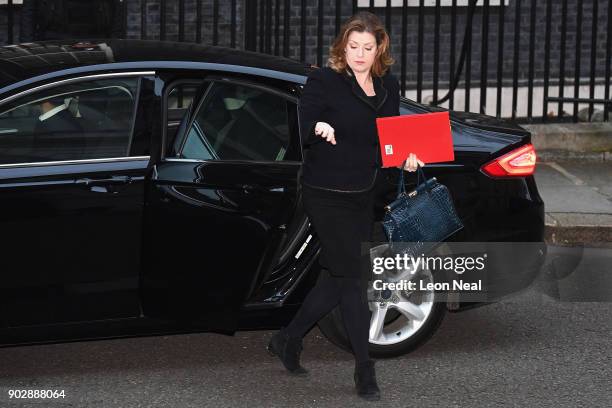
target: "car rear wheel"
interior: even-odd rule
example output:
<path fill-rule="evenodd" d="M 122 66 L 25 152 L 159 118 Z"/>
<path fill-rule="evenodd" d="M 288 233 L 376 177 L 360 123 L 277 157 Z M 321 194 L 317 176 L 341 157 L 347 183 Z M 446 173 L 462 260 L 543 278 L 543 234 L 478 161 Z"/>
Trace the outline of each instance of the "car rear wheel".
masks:
<path fill-rule="evenodd" d="M 371 313 L 369 341 L 369 349 L 371 357 L 378 358 L 388 358 L 400 356 L 413 351 L 426 342 L 436 331 L 440 325 L 446 313 L 446 303 L 432 290 L 375 290 L 370 283 L 368 289 L 368 302 Z M 318 323 L 320 329 L 327 338 L 334 344 L 347 351 L 351 350 L 350 342 L 344 328 L 340 308 L 337 307 Z M 413 271 L 409 269 L 386 271 L 373 279 L 381 279 L 385 282 L 397 282 L 403 280 L 417 281 L 417 288 L 420 287 L 418 281 L 435 283 L 442 280 L 442 272 L 423 268 L 419 268 Z M 387 249 L 381 246 L 372 249 L 372 256 L 383 252 Z"/>

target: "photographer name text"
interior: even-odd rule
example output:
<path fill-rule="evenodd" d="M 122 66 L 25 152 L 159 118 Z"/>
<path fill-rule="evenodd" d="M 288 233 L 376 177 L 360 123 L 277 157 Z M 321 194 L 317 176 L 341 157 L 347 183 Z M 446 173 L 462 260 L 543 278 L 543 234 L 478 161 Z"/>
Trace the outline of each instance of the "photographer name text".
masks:
<path fill-rule="evenodd" d="M 448 291 L 452 290 L 459 291 L 478 291 L 482 290 L 482 281 L 480 280 L 473 282 L 466 282 L 462 280 L 452 280 L 452 282 L 426 282 L 422 280 L 415 281 L 407 280 L 402 280 L 395 282 L 386 282 L 380 279 L 372 281 L 372 285 L 375 290 L 401 290 L 414 291 L 418 290 L 425 291 Z"/>

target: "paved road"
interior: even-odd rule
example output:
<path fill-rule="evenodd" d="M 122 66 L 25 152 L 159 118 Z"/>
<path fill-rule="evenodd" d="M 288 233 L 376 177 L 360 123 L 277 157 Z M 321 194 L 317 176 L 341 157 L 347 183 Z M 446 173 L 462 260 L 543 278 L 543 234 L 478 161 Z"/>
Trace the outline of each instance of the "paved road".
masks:
<path fill-rule="evenodd" d="M 559 213 L 612 214 L 612 165 L 612 161 L 600 162 L 573 160 L 565 161 L 549 161 L 538 163 L 534 176 L 545 205 L 546 212 Z"/>
<path fill-rule="evenodd" d="M 579 250 L 549 246 L 549 254 L 560 255 L 557 271 L 562 280 L 537 284 L 520 295 L 493 305 L 448 316 L 432 340 L 412 354 L 392 360 L 379 360 L 377 368 L 383 399 L 377 403 L 364 403 L 354 395 L 352 356 L 334 347 L 315 329 L 306 337 L 303 363 L 313 374 L 307 379 L 289 377 L 264 348 L 272 332 L 242 332 L 233 337 L 211 334 L 201 334 L 128 339 L 0 349 L 0 406 L 39 407 L 44 406 L 97 407 L 290 407 L 297 406 L 330 407 L 361 406 L 400 407 L 612 407 L 612 248 L 586 248 Z M 561 212 L 574 211 L 578 203 L 582 212 L 608 212 L 612 205 L 609 162 L 595 168 L 578 161 L 542 166 L 539 181 L 549 209 Z M 37 401 L 13 403 L 7 399 L 7 390 L 12 389 L 65 389 L 67 399 L 56 403 Z M 579 194 L 569 196 L 561 188 L 570 185 L 584 189 Z M 541 294 L 544 289 L 554 297 Z"/>
<path fill-rule="evenodd" d="M 285 374 L 279 363 L 265 352 L 263 347 L 273 332 L 241 332 L 234 337 L 212 334 L 200 334 L 90 342 L 0 349 L 0 406 L 140 407 L 289 407 L 293 406 L 484 407 L 510 406 L 523 407 L 611 407 L 612 400 L 612 302 L 571 302 L 547 297 L 533 287 L 516 297 L 487 307 L 447 316 L 440 330 L 430 342 L 412 354 L 394 360 L 381 360 L 377 363 L 379 382 L 384 396 L 381 402 L 367 404 L 353 394 L 352 372 L 353 366 L 352 356 L 330 345 L 315 327 L 306 337 L 303 364 L 311 370 L 311 379 L 293 378 Z M 68 397 L 61 403 L 9 403 L 6 394 L 8 388 L 38 389 L 43 388 L 64 389 Z"/>

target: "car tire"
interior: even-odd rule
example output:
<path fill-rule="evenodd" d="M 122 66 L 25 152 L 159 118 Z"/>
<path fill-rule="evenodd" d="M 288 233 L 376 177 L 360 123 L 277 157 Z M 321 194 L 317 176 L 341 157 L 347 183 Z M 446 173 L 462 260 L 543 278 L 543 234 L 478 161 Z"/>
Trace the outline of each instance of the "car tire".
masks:
<path fill-rule="evenodd" d="M 402 356 L 415 350 L 427 342 L 435 333 L 440 326 L 447 311 L 447 305 L 440 295 L 432 291 L 430 295 L 432 296 L 431 307 L 427 309 L 427 314 L 419 323 L 418 328 L 403 334 L 395 341 L 393 324 L 402 327 L 402 322 L 397 319 L 406 319 L 406 327 L 411 324 L 406 317 L 397 312 L 396 316 L 390 315 L 389 319 L 385 318 L 385 329 L 390 328 L 391 332 L 386 334 L 383 342 L 374 343 L 370 338 L 369 348 L 370 356 L 374 358 L 390 358 Z M 351 345 L 345 330 L 339 305 L 318 322 L 318 327 L 327 339 L 333 344 L 346 351 L 351 352 Z M 436 281 L 443 280 L 441 271 L 431 271 L 431 280 Z M 370 302 L 370 310 L 374 307 L 375 302 Z M 402 333 L 401 329 L 398 333 Z"/>

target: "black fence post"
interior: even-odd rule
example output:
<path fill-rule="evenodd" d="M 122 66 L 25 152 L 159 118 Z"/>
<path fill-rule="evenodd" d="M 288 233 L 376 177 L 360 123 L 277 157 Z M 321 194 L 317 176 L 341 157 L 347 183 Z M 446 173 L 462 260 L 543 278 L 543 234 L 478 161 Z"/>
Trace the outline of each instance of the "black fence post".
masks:
<path fill-rule="evenodd" d="M 481 64 L 480 71 L 481 69 L 480 88 L 480 101 L 479 112 L 484 114 L 486 110 L 488 82 L 488 48 L 489 26 L 489 0 L 484 0 L 482 21 L 481 42 Z"/>
<path fill-rule="evenodd" d="M 551 24 L 552 4 L 552 0 L 546 0 L 546 26 L 545 43 L 544 70 L 543 108 L 542 113 L 542 121 L 545 122 L 548 120 L 548 105 L 550 68 L 550 52 Z"/>
<path fill-rule="evenodd" d="M 306 17 L 307 9 L 306 0 L 301 0 L 300 15 L 300 61 L 305 62 L 306 56 L 306 34 L 307 30 L 306 21 Z"/>
<path fill-rule="evenodd" d="M 325 45 L 323 42 L 323 36 L 324 14 L 324 0 L 319 0 L 318 3 L 317 26 L 317 56 L 316 63 L 318 66 L 322 66 L 323 54 L 323 50 Z"/>
<path fill-rule="evenodd" d="M 470 101 L 471 79 L 471 71 L 472 43 L 473 31 L 471 23 L 467 26 L 467 37 L 463 38 L 466 44 L 465 49 L 465 94 L 464 111 L 469 113 L 470 109 Z"/>
<path fill-rule="evenodd" d="M 505 6 L 500 6 L 498 22 L 498 36 L 497 73 L 497 82 L 496 105 L 496 116 L 501 118 L 502 106 L 503 75 L 504 44 Z"/>
<path fill-rule="evenodd" d="M 203 22 L 202 15 L 202 0 L 196 0 L 196 43 L 201 43 L 202 41 L 202 20 Z"/>
<path fill-rule="evenodd" d="M 610 101 L 610 84 L 611 70 L 612 48 L 612 0 L 609 0 L 608 3 L 607 13 L 608 17 L 607 24 L 606 47 L 605 70 L 605 100 Z M 609 109 L 611 104 L 609 102 L 604 105 L 604 120 L 608 122 L 609 116 Z"/>
<path fill-rule="evenodd" d="M 160 0 L 160 18 L 159 39 L 162 40 L 162 41 L 166 39 L 166 17 L 167 7 L 166 0 Z"/>
<path fill-rule="evenodd" d="M 178 40 L 181 42 L 185 41 L 185 0 L 179 0 L 178 9 L 179 13 L 178 32 Z"/>
<path fill-rule="evenodd" d="M 14 42 L 14 22 L 13 9 L 14 5 L 13 4 L 13 0 L 8 0 L 7 5 L 7 40 L 8 44 L 13 44 Z"/>
<path fill-rule="evenodd" d="M 147 23 L 148 25 L 147 18 L 147 0 L 140 0 L 141 10 L 141 39 L 147 39 Z"/>
<path fill-rule="evenodd" d="M 419 0 L 418 21 L 418 35 L 417 58 L 417 101 L 420 103 L 422 100 L 423 69 L 423 49 L 424 27 L 424 0 Z"/>
<path fill-rule="evenodd" d="M 514 47 L 513 70 L 512 102 L 512 119 L 515 120 L 517 112 L 518 94 L 519 61 L 520 53 L 520 33 L 521 21 L 520 17 L 521 13 L 521 0 L 516 0 L 515 16 L 514 35 Z"/>
<path fill-rule="evenodd" d="M 405 96 L 406 88 L 406 77 L 407 55 L 407 19 L 408 15 L 407 10 L 407 6 L 408 0 L 403 0 L 402 20 L 401 25 L 402 29 L 401 42 L 401 69 L 400 78 L 401 94 Z"/>
<path fill-rule="evenodd" d="M 245 11 L 244 16 L 245 16 L 244 27 L 245 25 L 244 34 L 244 46 L 246 50 L 254 51 L 256 50 L 257 30 L 257 20 L 258 0 L 244 0 Z"/>
<path fill-rule="evenodd" d="M 258 12 L 258 17 L 256 21 L 259 23 L 259 27 L 258 33 L 259 37 L 259 41 L 257 50 L 260 52 L 264 52 L 265 29 L 265 5 L 268 0 L 261 0 Z"/>
<path fill-rule="evenodd" d="M 558 94 L 560 99 L 558 103 L 558 117 L 562 117 L 564 113 L 563 108 L 563 104 L 561 100 L 564 96 L 565 76 L 566 43 L 567 19 L 567 11 L 568 7 L 567 2 L 569 0 L 562 0 L 562 7 L 561 34 L 560 47 L 559 70 L 559 85 Z"/>
<path fill-rule="evenodd" d="M 598 0 L 593 0 L 592 22 L 591 45 L 591 59 L 590 82 L 590 86 L 589 99 L 595 99 L 595 81 L 596 59 L 597 32 L 598 26 Z M 588 117 L 590 121 L 593 114 L 594 108 L 593 103 L 591 102 L 588 109 Z"/>
<path fill-rule="evenodd" d="M 531 0 L 530 19 L 529 53 L 528 82 L 527 118 L 531 121 L 532 117 L 533 101 L 533 83 L 534 75 L 535 41 L 536 10 L 536 1 Z"/>
<path fill-rule="evenodd" d="M 287 57 L 289 56 L 290 42 L 290 0 L 284 0 L 283 31 L 283 56 Z"/>
<path fill-rule="evenodd" d="M 583 2 L 582 0 L 578 0 L 578 8 L 576 18 L 576 37 L 575 57 L 574 80 L 574 98 L 579 98 L 580 82 L 581 55 L 582 37 L 582 30 Z M 578 122 L 578 101 L 574 100 L 573 117 L 573 122 Z"/>
<path fill-rule="evenodd" d="M 275 2 L 274 19 L 275 17 L 274 30 L 274 55 L 278 57 L 280 50 L 280 1 L 282 0 L 276 0 Z"/>
<path fill-rule="evenodd" d="M 451 48 L 450 52 L 449 71 L 449 109 L 453 110 L 454 106 L 454 92 L 451 93 L 451 88 L 453 84 L 455 69 L 456 45 L 456 39 L 457 17 L 457 0 L 452 0 L 451 9 L 451 29 L 450 27 L 451 35 L 450 40 Z"/>
<path fill-rule="evenodd" d="M 237 7 L 236 0 L 231 0 L 231 32 L 230 45 L 233 49 L 236 45 L 236 9 Z"/>
<path fill-rule="evenodd" d="M 434 39 L 434 51 L 433 74 L 433 100 L 436 101 L 438 100 L 438 90 L 439 70 L 440 48 L 440 36 L 441 4 L 440 0 L 436 0 L 435 5 Z"/>

